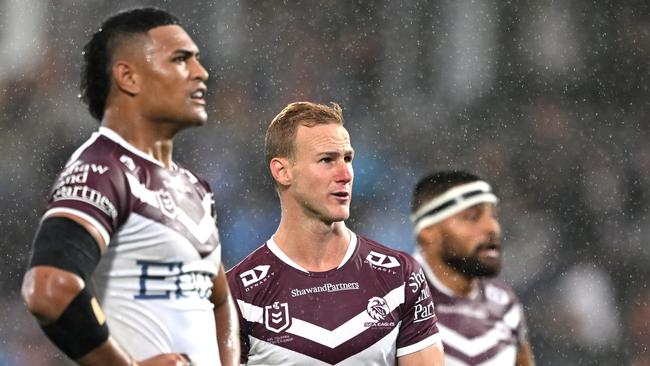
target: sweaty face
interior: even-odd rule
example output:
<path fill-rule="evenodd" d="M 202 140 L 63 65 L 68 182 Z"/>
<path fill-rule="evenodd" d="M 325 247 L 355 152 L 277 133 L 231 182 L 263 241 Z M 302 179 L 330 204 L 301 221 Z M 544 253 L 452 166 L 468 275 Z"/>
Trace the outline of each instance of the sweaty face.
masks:
<path fill-rule="evenodd" d="M 178 124 L 182 127 L 190 125 L 199 125 L 207 122 L 207 114 L 205 108 L 205 94 L 207 90 L 204 82 L 208 79 L 208 74 L 198 60 L 198 48 L 187 33 L 180 26 L 174 25 L 155 27 L 148 32 L 148 37 L 137 63 L 136 73 L 140 87 L 138 95 L 145 118 L 158 122 L 162 122 Z"/>
<path fill-rule="evenodd" d="M 494 204 L 484 203 L 469 208 L 447 219 L 440 223 L 442 232 L 442 259 L 453 269 L 469 278 L 480 277 L 494 277 L 500 272 L 501 263 L 500 226 L 497 219 Z"/>
<path fill-rule="evenodd" d="M 295 152 L 291 168 L 292 181 L 288 193 L 296 202 L 307 216 L 316 218 L 328 224 L 347 219 L 349 215 L 353 178 L 352 162 L 354 153 L 351 146 L 349 134 L 343 126 L 335 123 L 319 124 L 312 127 L 302 126 L 298 127 L 295 143 Z"/>

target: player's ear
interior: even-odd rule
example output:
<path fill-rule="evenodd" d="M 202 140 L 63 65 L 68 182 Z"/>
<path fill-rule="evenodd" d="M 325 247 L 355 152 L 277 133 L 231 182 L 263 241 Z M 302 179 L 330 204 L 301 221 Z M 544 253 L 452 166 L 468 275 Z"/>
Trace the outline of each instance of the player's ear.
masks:
<path fill-rule="evenodd" d="M 290 168 L 290 162 L 288 158 L 275 157 L 270 162 L 270 167 L 271 173 L 278 184 L 282 186 L 290 186 L 292 179 L 292 174 Z"/>
<path fill-rule="evenodd" d="M 113 79 L 117 87 L 122 91 L 131 95 L 137 95 L 139 92 L 139 85 L 137 81 L 137 77 L 134 71 L 133 65 L 125 61 L 119 60 L 113 64 L 112 69 L 112 73 Z"/>
<path fill-rule="evenodd" d="M 420 246 L 426 249 L 433 249 L 438 246 L 438 245 L 442 240 L 442 234 L 439 225 L 432 225 L 422 229 L 417 235 L 417 241 Z"/>

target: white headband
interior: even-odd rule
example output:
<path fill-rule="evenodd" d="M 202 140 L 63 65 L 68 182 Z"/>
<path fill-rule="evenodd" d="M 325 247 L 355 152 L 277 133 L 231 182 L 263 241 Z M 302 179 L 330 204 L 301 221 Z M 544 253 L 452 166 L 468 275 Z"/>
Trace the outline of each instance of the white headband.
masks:
<path fill-rule="evenodd" d="M 463 210 L 480 203 L 498 203 L 498 198 L 491 192 L 491 187 L 486 181 L 477 181 L 453 187 L 441 195 L 433 199 L 418 209 L 410 218 L 414 225 L 414 234 L 416 235 L 423 229 L 454 215 Z"/>

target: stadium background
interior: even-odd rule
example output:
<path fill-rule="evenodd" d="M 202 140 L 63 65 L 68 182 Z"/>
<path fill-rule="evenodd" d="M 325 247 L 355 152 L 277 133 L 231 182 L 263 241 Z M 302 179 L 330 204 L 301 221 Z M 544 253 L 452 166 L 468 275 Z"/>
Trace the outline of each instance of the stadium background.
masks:
<path fill-rule="evenodd" d="M 263 160 L 263 137 L 266 124 L 286 103 L 298 100 L 341 103 L 356 152 L 351 229 L 410 252 L 414 247 L 407 214 L 412 183 L 431 169 L 458 168 L 476 171 L 495 184 L 501 197 L 500 214 L 504 231 L 505 267 L 501 277 L 514 286 L 526 307 L 532 344 L 539 365 L 650 365 L 650 274 L 650 189 L 649 98 L 650 7 L 646 1 L 481 1 L 459 0 L 433 1 L 181 1 L 173 2 L 4 0 L 0 2 L 0 304 L 0 365 L 58 365 L 64 362 L 26 312 L 20 300 L 19 287 L 48 187 L 70 153 L 98 127 L 77 99 L 81 48 L 103 18 L 117 9 L 139 5 L 159 5 L 179 15 L 202 50 L 202 59 L 211 72 L 208 101 L 210 121 L 207 126 L 181 133 L 176 144 L 176 158 L 206 176 L 217 193 L 225 264 L 230 267 L 271 234 L 278 223 L 279 209 Z"/>

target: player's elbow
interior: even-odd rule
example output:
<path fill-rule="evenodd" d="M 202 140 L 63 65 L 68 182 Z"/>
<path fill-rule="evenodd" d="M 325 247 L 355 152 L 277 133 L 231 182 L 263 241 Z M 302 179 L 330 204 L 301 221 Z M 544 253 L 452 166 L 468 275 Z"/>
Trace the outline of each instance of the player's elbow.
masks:
<path fill-rule="evenodd" d="M 47 322 L 54 320 L 47 316 L 47 304 L 48 300 L 43 295 L 43 280 L 37 276 L 38 268 L 32 268 L 26 273 L 22 283 L 21 292 L 23 300 L 29 312 L 41 321 Z"/>
<path fill-rule="evenodd" d="M 73 273 L 53 267 L 45 266 L 35 266 L 27 271 L 23 280 L 21 291 L 22 297 L 30 313 L 34 315 L 40 323 L 46 324 L 55 321 L 63 312 L 67 306 L 84 287 L 84 281 Z"/>

